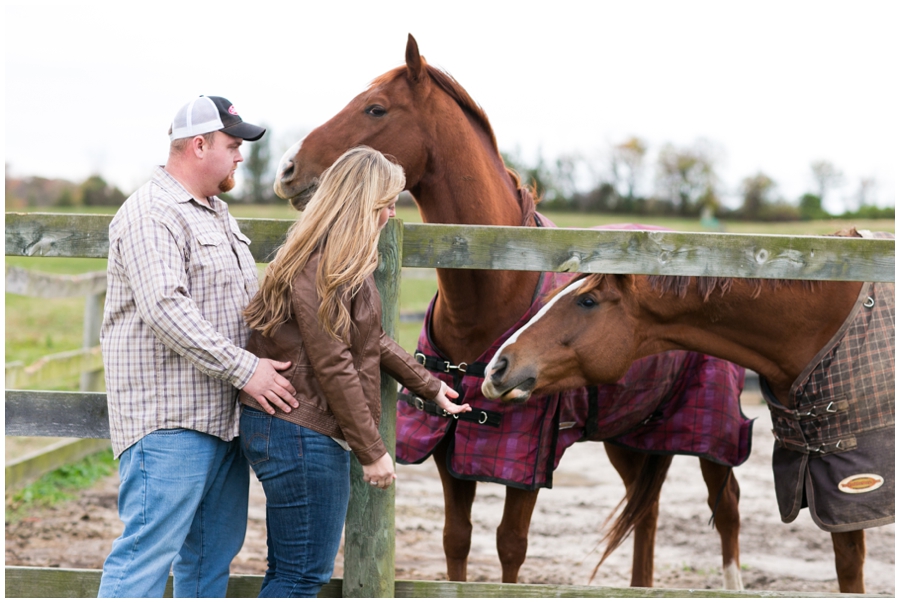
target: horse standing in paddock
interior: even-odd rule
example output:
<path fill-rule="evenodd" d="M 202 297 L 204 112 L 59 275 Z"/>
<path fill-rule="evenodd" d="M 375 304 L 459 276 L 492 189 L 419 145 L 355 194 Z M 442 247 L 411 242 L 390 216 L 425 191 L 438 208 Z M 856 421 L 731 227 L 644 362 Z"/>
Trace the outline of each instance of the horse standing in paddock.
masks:
<path fill-rule="evenodd" d="M 409 188 L 426 223 L 532 226 L 538 220 L 531 194 L 521 186 L 518 177 L 505 166 L 486 115 L 454 79 L 424 62 L 411 35 L 406 48 L 406 65 L 383 74 L 335 116 L 286 152 L 279 167 L 274 191 L 301 210 L 315 190 L 320 173 L 348 148 L 364 144 L 393 156 L 405 171 Z M 448 369 L 458 378 L 472 379 L 479 368 L 475 360 L 496 345 L 528 312 L 532 313 L 545 276 L 537 272 L 458 270 L 437 269 L 438 291 L 426 321 L 429 342 L 439 349 Z M 443 429 L 425 455 L 433 455 L 441 476 L 445 500 L 444 548 L 449 580 L 465 581 L 471 536 L 471 511 L 478 478 L 461 479 L 451 471 L 453 437 L 464 423 L 429 415 L 429 420 L 442 421 Z M 636 519 L 632 585 L 652 586 L 659 489 L 672 459 L 606 443 L 606 450 L 630 493 L 638 488 L 649 489 L 651 503 L 640 509 Z M 701 469 L 709 490 L 709 506 L 715 508 L 715 523 L 721 537 L 726 588 L 740 589 L 738 487 L 729 467 L 701 457 Z M 528 531 L 539 487 L 553 482 L 536 480 L 530 490 L 508 484 L 502 521 L 496 533 L 503 582 L 516 582 L 527 550 Z M 621 432 L 650 419 L 655 406 L 622 419 Z M 424 414 L 412 406 L 398 403 L 398 423 L 405 412 Z M 729 389 L 735 405 L 743 383 L 743 371 L 738 384 Z M 552 474 L 555 451 L 551 450 L 542 467 Z M 555 444 L 557 432 L 545 435 Z M 557 416 L 553 429 L 559 429 L 562 421 Z M 402 435 L 398 424 L 398 457 Z M 645 475 L 655 476 L 656 480 L 648 483 Z M 428 401 L 417 401 L 426 409 Z M 555 418 L 550 411 L 547 424 Z"/>
<path fill-rule="evenodd" d="M 569 284 L 547 303 L 541 316 L 517 332 L 495 355 L 488 367 L 482 391 L 489 397 L 520 403 L 535 393 L 617 381 L 638 358 L 672 349 L 692 350 L 724 358 L 759 372 L 763 394 L 771 410 L 776 441 L 773 459 L 776 493 L 783 522 L 793 521 L 803 506 L 808 506 L 815 524 L 831 533 L 840 592 L 864 592 L 865 529 L 894 522 L 894 285 L 883 283 L 789 281 L 628 275 L 588 275 Z"/>

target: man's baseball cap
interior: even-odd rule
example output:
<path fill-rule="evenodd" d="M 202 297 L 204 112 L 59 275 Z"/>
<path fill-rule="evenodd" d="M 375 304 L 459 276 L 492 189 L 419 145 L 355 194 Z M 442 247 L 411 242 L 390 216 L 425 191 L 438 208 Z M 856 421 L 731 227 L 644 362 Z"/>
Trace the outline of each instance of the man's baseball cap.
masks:
<path fill-rule="evenodd" d="M 191 137 L 217 131 L 222 131 L 229 135 L 249 141 L 255 141 L 261 138 L 265 133 L 266 129 L 243 121 L 231 102 L 222 97 L 214 96 L 200 96 L 181 107 L 176 114 L 171 125 L 170 141 Z"/>

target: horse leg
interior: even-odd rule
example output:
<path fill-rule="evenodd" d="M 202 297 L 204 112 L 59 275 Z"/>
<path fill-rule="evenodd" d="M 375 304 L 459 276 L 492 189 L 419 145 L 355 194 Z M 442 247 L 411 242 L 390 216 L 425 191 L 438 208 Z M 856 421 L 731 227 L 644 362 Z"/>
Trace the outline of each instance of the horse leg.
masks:
<path fill-rule="evenodd" d="M 501 562 L 503 583 L 516 583 L 519 571 L 525 560 L 528 544 L 528 535 L 530 523 L 538 494 L 537 490 L 527 491 L 507 486 L 503 517 L 496 533 L 497 550 Z"/>
<path fill-rule="evenodd" d="M 634 544 L 631 586 L 644 587 L 652 587 L 654 566 L 655 542 L 659 509 L 659 501 L 658 496 L 652 507 L 644 519 L 636 524 L 633 532 L 634 536 Z M 604 441 L 604 445 L 610 461 L 622 479 L 628 492 L 632 484 L 635 480 L 645 459 L 648 455 L 640 452 L 626 449 Z"/>
<path fill-rule="evenodd" d="M 739 558 L 739 545 L 740 515 L 738 506 L 740 495 L 739 485 L 730 467 L 718 464 L 700 457 L 701 471 L 708 490 L 708 504 L 714 515 L 714 524 L 721 538 L 724 587 L 727 590 L 743 590 Z"/>
<path fill-rule="evenodd" d="M 865 593 L 863 568 L 866 552 L 864 530 L 858 530 L 831 534 L 835 556 L 835 560 L 840 592 L 845 593 Z"/>
<path fill-rule="evenodd" d="M 452 476 L 447 469 L 446 458 L 448 441 L 446 437 L 436 448 L 433 454 L 440 476 L 443 489 L 445 509 L 445 521 L 443 533 L 443 545 L 447 566 L 448 580 L 462 582 L 467 580 L 467 560 L 470 549 L 472 528 L 471 517 L 471 508 L 475 497 L 476 481 L 461 480 Z"/>

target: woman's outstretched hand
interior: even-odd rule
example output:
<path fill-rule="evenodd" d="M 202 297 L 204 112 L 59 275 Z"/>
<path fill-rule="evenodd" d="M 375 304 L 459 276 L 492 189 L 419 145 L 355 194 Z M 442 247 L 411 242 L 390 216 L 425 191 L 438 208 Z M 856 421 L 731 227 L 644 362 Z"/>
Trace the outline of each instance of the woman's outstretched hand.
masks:
<path fill-rule="evenodd" d="M 471 411 L 471 406 L 468 404 L 458 405 L 452 402 L 451 399 L 455 399 L 459 397 L 459 394 L 445 383 L 442 381 L 440 390 L 435 398 L 435 402 L 444 410 L 449 413 L 454 414 Z"/>

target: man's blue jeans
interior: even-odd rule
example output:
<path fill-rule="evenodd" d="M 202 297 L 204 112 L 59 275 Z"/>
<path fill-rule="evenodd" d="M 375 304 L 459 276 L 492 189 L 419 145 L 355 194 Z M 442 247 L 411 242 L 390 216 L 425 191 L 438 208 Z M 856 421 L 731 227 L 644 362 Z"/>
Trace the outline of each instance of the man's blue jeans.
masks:
<path fill-rule="evenodd" d="M 266 494 L 266 514 L 268 557 L 268 567 L 259 597 L 315 597 L 322 586 L 330 580 L 339 546 L 350 495 L 350 455 L 330 437 L 244 406 L 240 423 L 241 445 Z"/>
<path fill-rule="evenodd" d="M 249 485 L 249 472 L 238 441 L 225 442 L 214 436 L 186 429 L 166 429 L 154 431 L 126 450 L 120 457 L 119 515 L 124 524 L 123 534 L 116 540 L 104 564 L 98 597 L 162 597 L 170 569 L 174 575 L 174 597 L 225 597 L 231 561 L 241 548 L 246 531 Z"/>

